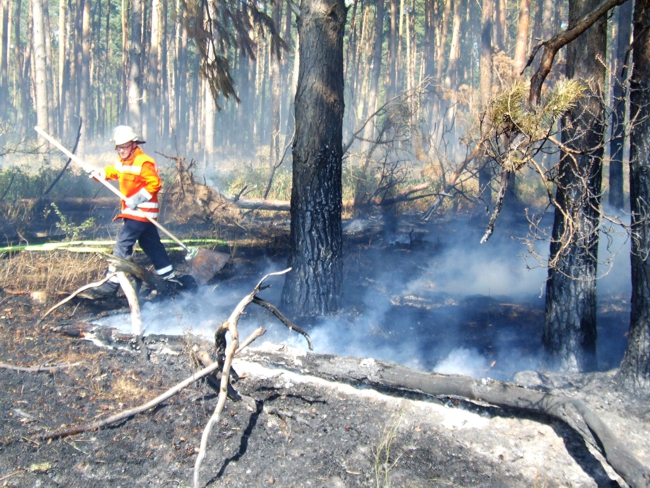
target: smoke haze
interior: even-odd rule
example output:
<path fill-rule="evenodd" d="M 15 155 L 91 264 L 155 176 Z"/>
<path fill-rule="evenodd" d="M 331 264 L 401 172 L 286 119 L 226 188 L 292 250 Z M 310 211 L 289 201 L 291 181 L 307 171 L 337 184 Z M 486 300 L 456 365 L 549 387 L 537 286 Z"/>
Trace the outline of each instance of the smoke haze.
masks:
<path fill-rule="evenodd" d="M 394 362 L 420 370 L 508 380 L 516 371 L 536 369 L 538 363 L 542 332 L 544 303 L 543 288 L 548 271 L 541 267 L 528 269 L 524 257 L 525 248 L 506 231 L 498 231 L 486 245 L 478 244 L 482 229 L 471 231 L 468 226 L 446 226 L 444 234 L 433 225 L 421 230 L 426 251 L 411 252 L 392 246 L 367 250 L 368 261 L 374 264 L 366 276 L 358 277 L 356 268 L 350 269 L 346 282 L 346 312 L 335 318 L 324 320 L 307 329 L 316 352 L 344 356 L 367 357 Z M 259 271 L 248 280 L 203 287 L 193 294 L 158 303 L 145 303 L 141 310 L 146 333 L 169 334 L 191 333 L 211 338 L 218 324 L 226 320 L 239 301 L 249 293 L 264 274 L 283 269 L 286 263 L 267 261 L 258 265 Z M 259 341 L 268 341 L 307 350 L 307 343 L 300 334 L 292 332 L 266 311 L 251 304 L 239 322 L 240 340 L 260 326 L 268 331 Z M 624 352 L 626 325 L 621 323 L 621 313 L 599 313 L 599 323 L 605 330 L 599 330 L 599 357 L 603 368 L 616 367 Z M 610 273 L 599 282 L 598 289 L 603 302 L 621 297 L 629 302 L 629 244 L 619 235 L 611 247 L 619 250 Z M 279 306 L 284 277 L 271 277 L 267 282 L 271 287 L 262 291 L 258 296 Z M 131 319 L 127 316 L 115 316 L 101 322 L 129 333 Z M 607 246 L 606 238 L 601 240 L 601 256 Z M 545 243 L 538 250 L 543 254 Z"/>

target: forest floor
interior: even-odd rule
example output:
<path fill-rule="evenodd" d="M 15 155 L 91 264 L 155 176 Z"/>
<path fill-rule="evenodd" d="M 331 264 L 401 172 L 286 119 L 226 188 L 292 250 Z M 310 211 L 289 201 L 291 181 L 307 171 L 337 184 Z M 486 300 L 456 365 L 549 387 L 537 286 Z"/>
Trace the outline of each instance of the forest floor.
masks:
<path fill-rule="evenodd" d="M 76 299 L 37 323 L 52 303 L 84 283 L 69 280 L 58 298 L 43 298 L 29 273 L 44 269 L 50 280 L 65 267 L 53 257 L 13 255 L 0 261 L 0 270 L 13 266 L 10 280 L 4 272 L 0 290 L 0 364 L 27 367 L 57 364 L 79 364 L 49 372 L 28 372 L 0 367 L 0 486 L 86 487 L 190 486 L 201 434 L 216 405 L 216 393 L 205 383 L 196 383 L 157 407 L 111 427 L 49 441 L 40 441 L 41 434 L 61 427 L 88 423 L 147 402 L 196 371 L 189 354 L 194 345 L 210 348 L 209 334 L 188 333 L 212 328 L 227 317 L 237 303 L 268 270 L 281 269 L 286 262 L 287 223 L 268 222 L 252 230 L 257 239 L 241 239 L 228 266 L 208 285 L 190 295 L 146 305 L 153 309 L 171 303 L 178 322 L 185 320 L 184 333 L 147 335 L 148 361 L 131 342 L 113 343 L 99 332 L 73 337 L 60 331 L 88 327 L 127 309 L 125 298 L 99 303 Z M 291 368 L 307 354 L 302 337 L 288 332 L 263 310 L 251 308 L 242 319 L 242 328 L 264 325 L 270 332 L 235 360 L 234 368 L 241 378 L 234 385 L 245 401 L 227 402 L 220 422 L 213 430 L 201 472 L 201 486 L 329 486 L 388 486 L 421 487 L 444 486 L 626 486 L 598 452 L 570 425 L 535 413 L 498 408 L 450 397 L 428 397 L 411 392 L 379 391 L 326 380 Z M 401 362 L 428 372 L 458 348 L 480 358 L 478 376 L 490 376 L 583 399 L 643 464 L 650 467 L 650 414 L 647 399 L 631 398 L 617 389 L 612 364 L 620 357 L 629 309 L 617 295 L 602 296 L 599 317 L 605 326 L 603 349 L 615 349 L 615 354 L 601 361 L 601 372 L 570 376 L 516 372 L 534 368 L 544 314 L 539 301 L 441 290 L 442 282 L 452 279 L 432 273 L 442 265 L 428 261 L 433 256 L 443 256 L 447 245 L 461 238 L 444 223 L 434 229 L 399 225 L 388 234 L 373 222 L 348 222 L 346 236 L 346 299 L 336 327 L 297 323 L 310 333 L 317 353 L 332 353 L 333 335 L 343 345 L 336 351 L 358 357 L 359 369 L 371 359 Z M 102 265 L 94 258 L 76 258 L 75 265 L 100 275 Z M 264 350 L 286 358 L 286 367 L 266 361 Z M 267 299 L 277 305 L 280 287 L 275 282 Z M 182 270 L 183 255 L 171 254 Z M 211 316 L 197 320 L 196 309 Z"/>

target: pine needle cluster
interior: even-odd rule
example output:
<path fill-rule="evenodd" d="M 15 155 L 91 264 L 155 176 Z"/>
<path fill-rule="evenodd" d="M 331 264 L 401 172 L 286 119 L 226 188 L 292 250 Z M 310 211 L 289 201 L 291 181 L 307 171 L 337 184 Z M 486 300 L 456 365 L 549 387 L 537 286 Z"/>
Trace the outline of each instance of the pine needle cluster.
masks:
<path fill-rule="evenodd" d="M 486 113 L 486 117 L 490 124 L 491 133 L 487 139 L 488 153 L 507 171 L 514 172 L 524 166 L 531 158 L 539 142 L 549 139 L 556 121 L 560 116 L 576 107 L 585 94 L 587 87 L 581 81 L 564 79 L 556 83 L 553 89 L 548 90 L 541 100 L 538 106 L 530 106 L 527 101 L 530 84 L 517 81 L 496 95 L 492 100 Z"/>
<path fill-rule="evenodd" d="M 487 115 L 491 123 L 491 127 L 498 133 L 511 132 L 522 133 L 528 137 L 532 143 L 546 138 L 550 132 L 558 117 L 574 108 L 583 97 L 587 89 L 586 85 L 580 81 L 571 79 L 564 79 L 557 82 L 553 88 L 547 91 L 546 95 L 542 97 L 538 106 L 531 107 L 526 103 L 531 84 L 518 81 L 495 96 L 490 105 Z"/>

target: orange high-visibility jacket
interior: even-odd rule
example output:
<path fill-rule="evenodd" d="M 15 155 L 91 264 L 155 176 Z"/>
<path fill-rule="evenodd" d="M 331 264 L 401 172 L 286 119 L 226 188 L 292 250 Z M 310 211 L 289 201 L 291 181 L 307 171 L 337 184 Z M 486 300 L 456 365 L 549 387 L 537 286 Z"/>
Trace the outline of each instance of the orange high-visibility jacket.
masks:
<path fill-rule="evenodd" d="M 120 192 L 127 198 L 143 190 L 152 196 L 147 202 L 139 204 L 138 209 L 155 219 L 159 214 L 158 193 L 162 185 L 155 162 L 152 158 L 144 153 L 138 145 L 127 160 L 120 158 L 118 162 L 104 168 L 108 180 L 119 180 Z M 116 218 L 126 218 L 146 222 L 148 220 L 135 214 L 139 212 L 129 209 L 122 200 L 122 211 Z"/>

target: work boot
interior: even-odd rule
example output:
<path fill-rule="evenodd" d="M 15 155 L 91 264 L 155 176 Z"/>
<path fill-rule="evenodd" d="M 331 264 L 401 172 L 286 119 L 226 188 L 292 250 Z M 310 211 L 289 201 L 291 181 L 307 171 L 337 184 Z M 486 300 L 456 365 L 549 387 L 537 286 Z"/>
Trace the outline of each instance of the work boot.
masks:
<path fill-rule="evenodd" d="M 91 300 L 98 300 L 110 298 L 115 297 L 119 288 L 119 282 L 108 281 L 97 287 L 90 288 L 79 294 L 80 297 L 85 298 Z"/>
<path fill-rule="evenodd" d="M 171 295 L 192 290 L 197 288 L 197 284 L 193 277 L 189 275 L 177 275 L 169 277 L 162 277 L 167 285 L 168 293 Z"/>

